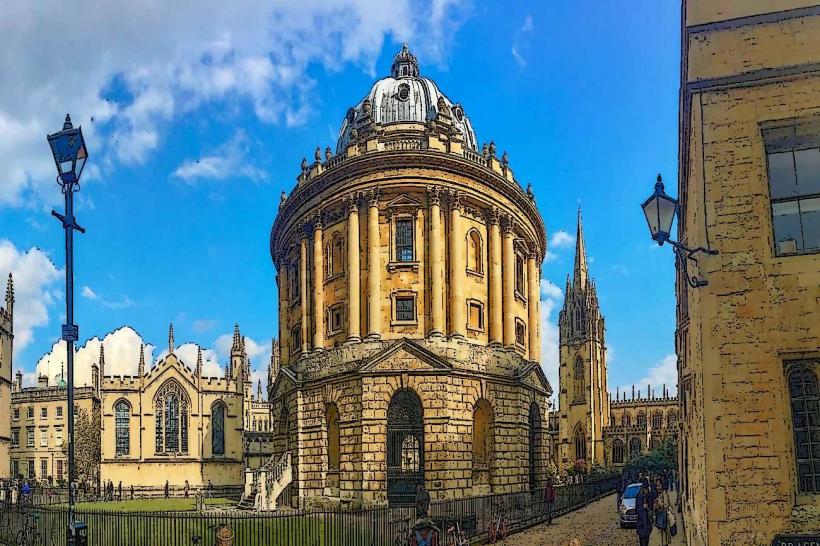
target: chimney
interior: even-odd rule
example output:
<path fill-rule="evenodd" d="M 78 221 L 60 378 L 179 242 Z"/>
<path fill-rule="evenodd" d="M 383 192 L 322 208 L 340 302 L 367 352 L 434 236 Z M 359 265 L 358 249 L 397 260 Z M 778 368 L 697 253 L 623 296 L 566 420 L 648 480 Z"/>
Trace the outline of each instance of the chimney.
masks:
<path fill-rule="evenodd" d="M 48 376 L 46 375 L 39 375 L 38 378 L 38 382 L 37 384 L 38 388 L 47 388 L 48 386 Z"/>
<path fill-rule="evenodd" d="M 22 390 L 22 381 L 23 377 L 22 372 L 18 370 L 15 377 L 16 381 L 15 380 L 16 392 L 21 392 Z"/>
<path fill-rule="evenodd" d="M 634 383 L 632 386 L 632 399 L 634 402 L 635 398 L 635 394 L 636 394 Z"/>

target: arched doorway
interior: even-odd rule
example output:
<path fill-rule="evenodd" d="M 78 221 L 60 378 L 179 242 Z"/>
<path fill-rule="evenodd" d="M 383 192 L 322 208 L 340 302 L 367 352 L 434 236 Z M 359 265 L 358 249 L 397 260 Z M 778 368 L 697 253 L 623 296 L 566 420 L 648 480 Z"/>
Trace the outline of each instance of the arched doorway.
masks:
<path fill-rule="evenodd" d="M 534 402 L 530 405 L 529 418 L 529 476 L 530 492 L 538 491 L 538 449 L 540 442 L 541 423 L 540 412 L 538 404 Z"/>
<path fill-rule="evenodd" d="M 390 506 L 411 506 L 414 502 L 417 485 L 424 483 L 424 443 L 423 410 L 419 397 L 411 389 L 400 389 L 392 396 L 387 413 L 387 478 L 388 502 Z"/>
<path fill-rule="evenodd" d="M 494 461 L 494 448 L 493 411 L 489 402 L 485 399 L 479 399 L 475 405 L 473 420 L 472 455 L 472 476 L 474 491 L 485 493 L 490 493 L 490 478 Z"/>

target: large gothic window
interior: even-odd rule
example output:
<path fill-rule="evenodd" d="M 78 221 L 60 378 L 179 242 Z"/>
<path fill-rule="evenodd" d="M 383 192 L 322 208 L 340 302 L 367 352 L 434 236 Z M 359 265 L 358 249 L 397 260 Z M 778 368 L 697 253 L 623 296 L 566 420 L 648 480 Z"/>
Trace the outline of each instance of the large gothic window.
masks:
<path fill-rule="evenodd" d="M 820 493 L 820 390 L 818 386 L 818 373 L 820 365 L 817 361 L 800 361 L 787 364 L 788 382 L 790 398 L 798 483 L 798 488 L 801 493 Z"/>
<path fill-rule="evenodd" d="M 124 400 L 120 400 L 115 406 L 115 425 L 116 447 L 116 456 L 128 456 L 130 449 L 130 432 L 129 428 L 130 420 L 130 405 Z"/>
<path fill-rule="evenodd" d="M 585 461 L 587 457 L 586 456 L 586 437 L 585 432 L 583 428 L 579 426 L 576 428 L 573 441 L 575 450 L 575 460 L 577 461 L 581 460 Z"/>
<path fill-rule="evenodd" d="M 674 410 L 670 410 L 667 417 L 667 423 L 669 427 L 673 427 L 677 422 L 677 412 Z"/>
<path fill-rule="evenodd" d="M 629 453 L 630 459 L 640 455 L 641 449 L 641 441 L 637 438 L 634 437 L 630 439 L 629 446 Z"/>
<path fill-rule="evenodd" d="M 662 413 L 659 411 L 657 411 L 652 413 L 651 421 L 653 430 L 654 429 L 660 429 L 662 426 Z"/>
<path fill-rule="evenodd" d="M 642 428 L 646 428 L 647 423 L 646 414 L 642 411 L 638 413 L 637 418 L 637 425 Z"/>
<path fill-rule="evenodd" d="M 619 439 L 614 439 L 612 446 L 612 460 L 613 464 L 623 464 L 624 460 L 625 447 L 623 441 Z"/>
<path fill-rule="evenodd" d="M 581 401 L 585 400 L 585 377 L 583 360 L 578 356 L 575 361 L 574 370 L 574 375 L 575 391 L 574 395 L 575 401 Z"/>
<path fill-rule="evenodd" d="M 213 405 L 211 412 L 212 449 L 212 454 L 215 456 L 223 456 L 225 453 L 225 404 L 218 402 Z"/>
<path fill-rule="evenodd" d="M 631 416 L 626 410 L 622 416 L 622 426 L 626 427 L 631 426 Z"/>
<path fill-rule="evenodd" d="M 182 388 L 174 381 L 169 381 L 161 388 L 154 401 L 155 410 L 156 442 L 156 454 L 188 453 L 188 426 L 189 404 L 187 396 Z"/>

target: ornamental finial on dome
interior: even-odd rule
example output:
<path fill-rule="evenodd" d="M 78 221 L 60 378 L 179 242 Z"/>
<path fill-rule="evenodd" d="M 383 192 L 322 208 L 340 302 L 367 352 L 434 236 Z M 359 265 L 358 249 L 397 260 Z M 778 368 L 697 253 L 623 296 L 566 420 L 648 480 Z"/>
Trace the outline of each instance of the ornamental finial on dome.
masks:
<path fill-rule="evenodd" d="M 404 43 L 400 51 L 394 57 L 391 69 L 391 74 L 393 78 L 414 77 L 419 77 L 419 72 L 418 63 L 416 57 L 410 52 L 406 43 Z"/>

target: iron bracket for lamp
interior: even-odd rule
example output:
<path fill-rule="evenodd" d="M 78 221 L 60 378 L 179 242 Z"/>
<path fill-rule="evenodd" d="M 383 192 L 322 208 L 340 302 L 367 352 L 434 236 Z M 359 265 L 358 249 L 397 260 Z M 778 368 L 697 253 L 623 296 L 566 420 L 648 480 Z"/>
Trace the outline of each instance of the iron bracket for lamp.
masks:
<path fill-rule="evenodd" d="M 703 287 L 708 285 L 708 281 L 689 275 L 687 262 L 690 260 L 697 264 L 696 254 L 701 252 L 708 255 L 717 255 L 719 251 L 702 247 L 691 249 L 680 243 L 667 238 L 665 241 L 672 245 L 677 259 L 682 268 L 684 276 L 690 287 L 695 288 Z"/>

